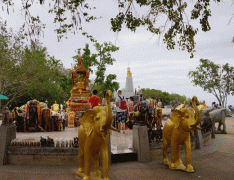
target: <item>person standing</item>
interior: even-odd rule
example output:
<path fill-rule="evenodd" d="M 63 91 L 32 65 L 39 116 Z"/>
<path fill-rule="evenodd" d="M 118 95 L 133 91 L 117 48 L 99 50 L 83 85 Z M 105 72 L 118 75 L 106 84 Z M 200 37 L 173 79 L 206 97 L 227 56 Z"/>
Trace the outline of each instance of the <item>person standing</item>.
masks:
<path fill-rule="evenodd" d="M 98 94 L 97 90 L 93 90 L 93 94 L 89 99 L 90 104 L 91 102 L 91 109 L 92 109 L 97 106 L 99 105 L 100 101 L 100 97 L 97 96 L 97 92 Z"/>
<path fill-rule="evenodd" d="M 119 130 L 123 129 L 123 133 L 125 133 L 125 125 L 126 109 L 122 108 L 124 105 L 124 101 L 122 96 L 121 98 L 122 94 L 122 91 L 120 90 L 118 90 L 118 96 L 116 98 L 116 107 L 117 117 L 116 117 L 118 129 Z M 126 106 L 126 102 L 125 100 L 125 104 Z"/>
<path fill-rule="evenodd" d="M 132 121 L 133 110 L 134 106 L 134 102 L 132 101 L 134 101 L 132 96 L 131 96 L 128 101 L 128 120 L 127 120 L 128 122 L 131 118 Z"/>
<path fill-rule="evenodd" d="M 155 98 L 153 96 L 151 102 L 151 107 L 154 108 L 155 106 Z"/>
<path fill-rule="evenodd" d="M 62 116 L 62 123 L 63 129 L 65 132 L 65 122 L 66 114 L 65 109 L 62 109 L 61 118 Z"/>
<path fill-rule="evenodd" d="M 161 108 L 162 106 L 162 101 L 160 97 L 158 100 L 157 106 Z"/>
<path fill-rule="evenodd" d="M 66 112 L 67 106 L 67 105 L 65 101 L 64 100 L 63 106 L 63 110 L 64 108 Z"/>
<path fill-rule="evenodd" d="M 161 98 L 158 99 L 157 108 L 157 113 L 158 121 L 160 122 L 161 126 L 162 127 L 163 127 L 162 122 L 162 111 L 161 106 L 162 108 L 162 102 Z"/>
<path fill-rule="evenodd" d="M 129 99 L 128 104 L 128 110 L 129 114 L 133 112 L 134 102 L 133 103 L 133 98 L 132 95 Z"/>
<path fill-rule="evenodd" d="M 106 91 L 102 92 L 104 93 L 104 96 L 102 100 L 102 106 L 106 106 L 105 97 Z"/>
<path fill-rule="evenodd" d="M 218 107 L 215 101 L 214 103 L 213 101 L 212 106 L 213 108 L 218 109 Z"/>
<path fill-rule="evenodd" d="M 154 117 L 156 110 L 156 103 L 157 103 L 154 97 L 152 97 L 151 105 L 152 111 L 152 117 Z"/>

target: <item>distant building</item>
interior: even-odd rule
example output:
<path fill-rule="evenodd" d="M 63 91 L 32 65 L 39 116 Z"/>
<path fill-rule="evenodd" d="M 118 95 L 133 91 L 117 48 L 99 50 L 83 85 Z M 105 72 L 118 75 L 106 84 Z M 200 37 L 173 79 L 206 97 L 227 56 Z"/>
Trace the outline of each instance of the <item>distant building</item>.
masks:
<path fill-rule="evenodd" d="M 128 66 L 127 71 L 126 84 L 124 89 L 122 89 L 122 95 L 124 98 L 125 99 L 129 99 L 130 97 L 135 95 L 133 84 L 132 72 L 131 74 L 130 69 Z M 114 95 L 117 96 L 117 93 Z"/>
<path fill-rule="evenodd" d="M 132 73 L 131 74 L 130 69 L 128 66 L 127 71 L 126 84 L 124 89 L 121 90 L 124 92 L 134 92 L 133 84 Z"/>

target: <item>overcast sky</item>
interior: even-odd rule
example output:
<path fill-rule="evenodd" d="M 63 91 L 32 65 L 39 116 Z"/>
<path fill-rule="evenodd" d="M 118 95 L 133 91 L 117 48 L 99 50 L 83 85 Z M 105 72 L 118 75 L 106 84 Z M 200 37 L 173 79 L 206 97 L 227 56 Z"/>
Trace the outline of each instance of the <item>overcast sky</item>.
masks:
<path fill-rule="evenodd" d="M 194 87 L 187 75 L 190 70 L 195 70 L 198 65 L 201 58 L 208 59 L 220 65 L 227 63 L 234 67 L 233 56 L 234 58 L 234 45 L 231 41 L 234 34 L 234 19 L 228 26 L 228 23 L 233 14 L 234 7 L 231 1 L 222 2 L 218 4 L 211 2 L 211 11 L 212 15 L 209 19 L 211 30 L 207 32 L 203 32 L 200 27 L 196 39 L 196 51 L 194 59 L 190 59 L 190 54 L 185 51 L 179 51 L 177 47 L 175 50 L 167 50 L 165 46 L 158 36 L 154 36 L 143 27 L 138 28 L 136 32 L 132 32 L 125 27 L 118 34 L 111 31 L 110 17 L 115 17 L 118 12 L 117 0 L 103 0 L 101 1 L 89 0 L 90 4 L 98 8 L 94 11 L 95 15 L 104 17 L 89 24 L 82 22 L 83 29 L 92 35 L 100 43 L 106 42 L 111 42 L 121 49 L 111 55 L 116 59 L 113 66 L 107 66 L 106 75 L 112 73 L 117 75 L 117 80 L 120 84 L 120 89 L 124 88 L 127 74 L 127 67 L 129 66 L 132 73 L 134 88 L 144 88 L 157 89 L 171 93 L 176 93 L 188 97 L 197 96 L 199 100 L 205 100 L 208 106 L 214 101 L 218 102 L 213 95 L 203 91 L 201 87 Z M 75 35 L 68 33 L 68 39 L 63 39 L 58 43 L 57 36 L 54 31 L 55 27 L 53 23 L 54 14 L 48 14 L 45 6 L 33 6 L 31 12 L 39 14 L 43 23 L 46 23 L 46 27 L 44 37 L 40 39 L 44 46 L 48 48 L 48 53 L 55 56 L 55 58 L 61 60 L 66 68 L 71 68 L 71 63 L 75 64 L 72 58 L 75 55 L 78 48 L 84 48 L 86 43 L 90 44 L 91 53 L 97 53 L 91 42 L 80 33 Z M 15 13 L 10 12 L 9 16 L 4 12 L 0 11 L 3 20 L 7 19 L 9 28 L 17 29 L 24 21 L 24 17 L 19 10 L 20 5 L 19 1 L 16 1 Z M 228 96 L 228 104 L 234 105 L 234 96 Z M 191 23 L 199 28 L 199 20 Z M 163 23 L 163 17 L 158 19 L 158 23 Z M 89 76 L 93 78 L 94 74 Z"/>

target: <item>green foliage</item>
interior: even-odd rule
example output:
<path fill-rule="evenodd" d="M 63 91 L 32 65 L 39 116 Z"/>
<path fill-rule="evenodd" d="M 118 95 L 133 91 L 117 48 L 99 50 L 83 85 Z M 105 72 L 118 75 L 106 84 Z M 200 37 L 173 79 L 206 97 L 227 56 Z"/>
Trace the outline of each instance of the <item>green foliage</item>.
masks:
<path fill-rule="evenodd" d="M 209 18 L 211 15 L 211 11 L 209 8 L 211 0 L 198 0 L 188 2 L 194 6 L 191 12 L 190 18 L 185 12 L 188 6 L 187 2 L 180 0 L 118 0 L 118 7 L 120 12 L 115 17 L 110 19 L 111 23 L 111 29 L 115 32 L 121 31 L 123 25 L 135 32 L 138 27 L 142 26 L 146 26 L 148 31 L 158 35 L 164 35 L 163 41 L 166 43 L 167 49 L 174 49 L 176 44 L 178 44 L 181 50 L 186 50 L 191 54 L 191 59 L 195 50 L 195 46 L 196 44 L 194 38 L 198 31 L 198 27 L 194 27 L 189 24 L 191 20 L 199 20 L 201 25 L 202 31 L 209 31 L 211 28 L 209 24 Z M 83 30 L 81 24 L 82 20 L 89 22 L 101 18 L 96 16 L 90 15 L 97 7 L 92 7 L 84 0 L 62 0 L 50 1 L 49 4 L 45 4 L 44 0 L 40 0 L 40 5 L 49 6 L 49 10 L 48 13 L 55 13 L 54 23 L 59 25 L 55 32 L 57 32 L 59 41 L 69 31 L 75 34 L 77 31 L 84 31 L 81 33 L 93 42 L 97 42 L 93 37 Z M 22 8 L 25 13 L 26 23 L 23 24 L 22 29 L 28 35 L 41 35 L 41 27 L 46 27 L 40 20 L 39 16 L 33 17 L 29 11 L 34 2 L 33 0 L 29 1 L 20 0 L 22 1 L 23 8 Z M 8 6 L 13 5 L 12 0 L 2 0 L 9 14 Z M 162 25 L 156 22 L 160 17 L 166 17 L 166 21 Z M 148 8 L 148 10 L 146 14 L 141 14 L 143 9 Z M 140 6 L 139 10 L 135 9 L 136 6 Z M 216 2 L 220 2 L 220 0 L 212 0 Z M 177 37 L 180 39 L 177 41 Z M 26 28 L 27 26 L 31 28 Z"/>
<path fill-rule="evenodd" d="M 38 1 L 31 0 L 26 1 L 22 0 L 21 0 L 22 2 L 22 10 L 21 10 L 25 15 L 26 24 L 25 22 L 22 27 L 27 35 L 41 35 L 41 27 L 45 28 L 45 24 L 42 24 L 38 15 L 33 16 L 32 14 L 36 14 L 34 13 L 30 13 L 30 9 L 34 3 L 38 3 L 42 6 L 49 6 L 49 8 L 48 13 L 52 13 L 55 14 L 54 20 L 53 23 L 55 23 L 57 28 L 53 31 L 57 32 L 58 42 L 69 31 L 75 34 L 78 31 L 82 30 L 82 28 L 81 23 L 83 19 L 85 22 L 89 22 L 93 20 L 99 19 L 100 17 L 99 18 L 92 15 L 89 15 L 89 11 L 96 8 L 97 7 L 90 7 L 88 3 L 86 3 L 86 0 L 60 0 L 52 1 L 45 3 L 45 1 L 43 0 L 36 0 Z M 1 1 L 4 3 L 9 15 L 9 12 L 8 7 L 14 5 L 11 0 L 3 0 Z M 30 28 L 26 28 L 27 25 Z M 1 9 L 4 10 L 4 7 Z M 66 17 L 65 15 L 66 12 Z"/>
<path fill-rule="evenodd" d="M 35 66 L 32 64 L 30 64 L 30 58 L 28 62 L 26 62 L 22 59 L 21 59 L 23 52 L 22 53 L 21 43 L 22 37 L 20 33 L 18 33 L 18 37 L 10 32 L 8 32 L 6 28 L 6 24 L 4 24 L 0 22 L 0 93 L 5 95 L 10 99 L 6 101 L 0 101 L 0 112 L 3 104 L 3 107 L 4 106 L 8 104 L 14 99 L 18 97 L 20 93 L 23 93 L 25 87 L 30 83 L 32 79 L 35 75 L 32 75 L 31 74 L 31 69 Z M 27 74 L 31 75 L 30 78 L 24 78 L 28 75 Z"/>
<path fill-rule="evenodd" d="M 186 102 L 186 97 L 184 96 L 182 96 L 178 94 L 172 93 L 174 94 L 170 94 L 167 92 L 163 92 L 160 90 L 150 89 L 148 88 L 144 89 L 143 87 L 142 91 L 144 99 L 145 98 L 150 98 L 154 97 L 157 101 L 159 97 L 160 99 L 161 97 L 163 105 L 172 105 L 172 106 L 176 104 L 180 104 L 184 102 L 185 100 Z"/>
<path fill-rule="evenodd" d="M 110 74 L 107 76 L 106 77 L 104 81 L 104 83 L 97 83 L 94 88 L 98 90 L 100 98 L 103 98 L 104 97 L 104 93 L 102 93 L 108 90 L 112 90 L 110 91 L 115 92 L 119 89 L 119 83 L 115 81 L 117 76 L 114 74 Z"/>
<path fill-rule="evenodd" d="M 84 68 L 88 69 L 89 67 L 89 70 L 92 74 L 93 72 L 94 71 L 90 68 L 93 66 L 97 66 L 98 65 L 98 61 L 97 60 L 98 54 L 91 54 L 89 47 L 89 44 L 85 44 L 85 48 L 83 48 L 83 55 L 82 53 L 83 64 Z M 81 54 L 81 49 L 80 47 L 77 51 L 77 55 L 72 57 L 78 65 L 78 59 Z M 76 67 L 77 66 L 73 67 L 76 68 Z"/>
<path fill-rule="evenodd" d="M 51 103 L 55 101 L 61 103 L 69 98 L 70 94 L 70 90 L 72 85 L 72 81 L 70 75 L 70 70 L 63 69 L 61 62 L 53 57 L 51 57 L 47 54 L 46 49 L 41 47 L 37 44 L 35 44 L 30 47 L 20 44 L 22 37 L 18 36 L 14 36 L 8 32 L 3 24 L 1 24 L 0 43 L 0 93 L 5 95 L 10 99 L 6 101 L 2 101 L 3 106 L 7 106 L 11 103 L 13 107 L 23 105 L 28 101 L 32 99 L 36 99 L 39 101 L 47 99 Z M 2 107 L 0 101 L 0 109 Z"/>
<path fill-rule="evenodd" d="M 188 75 L 189 77 L 193 79 L 192 82 L 196 86 L 200 86 L 203 90 L 213 94 L 217 99 L 222 106 L 222 107 L 226 107 L 227 97 L 227 96 L 231 94 L 233 95 L 234 93 L 234 73 L 233 69 L 234 67 L 231 66 L 227 63 L 223 66 L 215 64 L 215 63 L 207 59 L 200 59 L 200 64 L 196 69 L 195 71 L 190 71 Z"/>
<path fill-rule="evenodd" d="M 111 57 L 111 52 L 114 52 L 120 49 L 117 47 L 110 42 L 109 43 L 105 42 L 102 44 L 95 42 L 94 45 L 98 53 L 96 54 L 91 54 L 91 52 L 89 48 L 89 44 L 86 44 L 82 54 L 83 64 L 86 69 L 90 68 L 89 69 L 90 72 L 93 73 L 93 71 L 91 67 L 97 67 L 97 69 L 95 73 L 96 77 L 94 81 L 94 85 L 90 88 L 91 93 L 94 88 L 98 90 L 101 96 L 103 92 L 107 90 L 116 91 L 119 89 L 119 84 L 113 80 L 116 80 L 116 75 L 114 74 L 110 74 L 106 76 L 105 77 L 106 65 L 112 65 L 115 60 L 115 59 Z M 77 55 L 73 57 L 73 58 L 77 64 L 78 63 L 78 59 L 81 54 L 81 49 L 77 49 Z M 100 57 L 100 59 L 99 60 L 96 58 Z"/>
<path fill-rule="evenodd" d="M 123 24 L 126 24 L 126 27 L 135 32 L 136 28 L 142 25 L 147 26 L 147 30 L 155 34 L 160 34 L 164 33 L 164 43 L 166 43 L 168 49 L 174 49 L 177 42 L 181 49 L 182 50 L 188 49 L 186 50 L 191 53 L 191 59 L 194 55 L 193 54 L 195 48 L 195 44 L 194 38 L 197 33 L 198 29 L 191 26 L 188 21 L 189 21 L 185 13 L 187 7 L 187 3 L 180 0 L 136 0 L 136 4 L 140 6 L 144 6 L 149 8 L 149 13 L 145 14 L 140 18 L 137 11 L 134 7 L 134 1 L 118 0 L 120 11 L 118 15 L 114 18 L 111 18 L 111 22 L 112 26 L 111 29 L 115 32 L 121 31 Z M 203 31 L 208 31 L 211 29 L 209 24 L 208 17 L 211 16 L 211 12 L 208 8 L 210 4 L 210 0 L 197 0 L 194 4 L 194 8 L 191 12 L 191 19 L 200 19 L 200 23 Z M 164 26 L 156 25 L 156 21 L 158 17 L 162 15 L 167 18 Z M 176 40 L 179 35 L 179 41 Z M 165 32 L 166 28 L 169 29 Z M 220 3 L 220 0 L 216 1 Z M 168 26 L 169 22 L 171 25 Z M 135 14 L 132 13 L 135 12 Z M 187 21 L 184 20 L 187 19 Z"/>

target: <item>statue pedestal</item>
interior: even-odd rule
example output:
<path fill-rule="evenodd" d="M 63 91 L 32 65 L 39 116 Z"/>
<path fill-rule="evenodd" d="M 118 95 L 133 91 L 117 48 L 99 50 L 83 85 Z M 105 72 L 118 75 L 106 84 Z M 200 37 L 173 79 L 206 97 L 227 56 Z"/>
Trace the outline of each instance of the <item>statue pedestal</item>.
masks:
<path fill-rule="evenodd" d="M 6 165 L 8 163 L 7 152 L 8 147 L 10 146 L 11 140 L 16 138 L 16 126 L 12 125 L 6 126 L 8 125 L 1 125 L 0 128 L 0 165 Z"/>
<path fill-rule="evenodd" d="M 150 162 L 151 160 L 149 144 L 148 133 L 147 127 L 146 125 L 144 126 L 134 125 L 133 128 L 133 150 L 137 152 L 138 160 L 139 162 L 143 163 Z"/>

